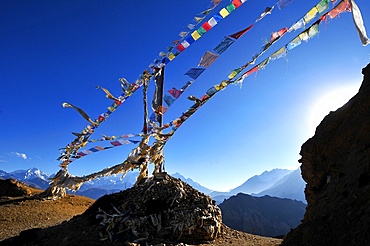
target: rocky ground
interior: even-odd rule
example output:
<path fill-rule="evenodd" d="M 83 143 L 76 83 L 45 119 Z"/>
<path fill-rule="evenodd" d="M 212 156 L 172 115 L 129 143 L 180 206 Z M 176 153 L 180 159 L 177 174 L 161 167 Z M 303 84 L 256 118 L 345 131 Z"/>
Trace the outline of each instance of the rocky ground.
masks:
<path fill-rule="evenodd" d="M 94 203 L 94 200 L 86 197 L 81 196 L 69 195 L 63 199 L 53 200 L 47 200 L 33 199 L 33 195 L 35 195 L 42 192 L 42 190 L 35 189 L 13 180 L 0 180 L 0 229 L 0 241 L 10 237 L 17 236 L 21 231 L 34 228 L 45 228 L 57 225 L 72 218 L 73 216 L 81 214 L 91 205 Z"/>
<path fill-rule="evenodd" d="M 101 235 L 102 225 L 98 223 L 91 212 L 93 207 L 94 200 L 85 197 L 70 195 L 64 198 L 55 200 L 39 199 L 32 199 L 34 194 L 41 192 L 19 184 L 14 182 L 13 187 L 2 185 L 0 187 L 7 187 L 8 192 L 15 189 L 25 192 L 22 197 L 16 197 L 5 196 L 1 192 L 0 207 L 0 245 L 49 245 L 53 244 L 58 245 L 122 245 L 122 242 L 115 243 Z M 269 238 L 254 235 L 230 229 L 221 223 L 220 231 L 216 239 L 211 242 L 196 243 L 199 245 L 215 245 L 219 246 L 224 245 L 281 245 L 281 239 Z M 167 243 L 166 245 L 176 245 Z"/>

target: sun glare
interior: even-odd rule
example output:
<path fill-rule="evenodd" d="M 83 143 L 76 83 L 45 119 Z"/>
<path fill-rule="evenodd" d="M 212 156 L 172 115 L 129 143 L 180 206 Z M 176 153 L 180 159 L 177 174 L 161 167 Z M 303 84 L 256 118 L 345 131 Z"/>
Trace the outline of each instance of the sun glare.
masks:
<path fill-rule="evenodd" d="M 318 101 L 313 105 L 309 118 L 309 124 L 310 134 L 312 135 L 315 133 L 316 127 L 320 124 L 324 117 L 330 113 L 330 111 L 334 111 L 341 107 L 346 103 L 358 92 L 359 86 L 351 86 L 341 87 L 327 93 L 320 97 Z"/>

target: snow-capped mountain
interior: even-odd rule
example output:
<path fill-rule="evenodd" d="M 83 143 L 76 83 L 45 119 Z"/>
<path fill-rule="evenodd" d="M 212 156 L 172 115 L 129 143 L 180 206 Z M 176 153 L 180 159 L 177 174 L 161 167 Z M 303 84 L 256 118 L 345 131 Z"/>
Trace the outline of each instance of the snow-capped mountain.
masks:
<path fill-rule="evenodd" d="M 288 198 L 306 202 L 304 192 L 305 183 L 300 174 L 300 168 L 294 171 L 283 169 L 275 169 L 270 171 L 266 171 L 259 175 L 255 175 L 239 186 L 227 192 L 221 192 L 213 191 L 201 185 L 190 178 L 186 178 L 178 173 L 172 174 L 173 177 L 179 178 L 201 192 L 208 194 L 219 204 L 226 199 L 236 194 L 241 193 L 257 196 L 262 196 L 267 195 L 282 198 Z M 84 183 L 81 187 L 75 194 L 84 195 L 96 199 L 103 195 L 116 192 L 130 188 L 135 184 L 139 172 L 128 172 L 126 176 L 118 175 L 114 175 L 100 178 Z M 8 173 L 0 170 L 0 178 L 6 179 L 11 178 L 25 183 L 33 187 L 41 189 L 45 189 L 49 187 L 50 178 L 55 174 L 50 175 L 43 172 L 36 168 L 25 170 L 19 170 Z"/>
<path fill-rule="evenodd" d="M 213 192 L 210 194 L 212 197 L 218 204 L 232 196 L 240 193 L 247 194 L 255 196 L 261 196 L 268 195 L 273 197 L 286 198 L 301 201 L 306 203 L 305 197 L 304 193 L 305 183 L 301 176 L 301 172 L 300 169 L 294 170 L 275 169 L 273 170 L 264 172 L 260 175 L 256 175 L 249 179 L 244 183 L 240 186 L 233 189 L 228 192 Z"/>
<path fill-rule="evenodd" d="M 50 177 L 50 175 L 42 172 L 42 171 L 36 168 L 30 168 L 32 169 L 24 170 L 17 170 L 9 173 L 9 175 L 13 177 L 18 180 L 26 180 L 39 179 L 47 181 Z"/>
<path fill-rule="evenodd" d="M 251 194 L 254 196 L 258 196 L 258 197 L 267 195 L 277 197 L 283 198 L 287 198 L 300 201 L 307 203 L 305 198 L 304 189 L 306 184 L 301 175 L 301 171 L 302 170 L 298 169 L 294 171 L 285 176 L 274 184 L 274 185 L 263 191 L 258 193 L 259 194 Z"/>
<path fill-rule="evenodd" d="M 133 186 L 139 173 L 137 172 L 128 172 L 124 178 L 121 174 L 104 177 L 98 178 L 97 179 L 86 182 L 82 185 L 79 191 L 85 191 L 92 188 L 97 188 L 106 190 L 110 191 L 115 190 L 124 190 Z"/>
<path fill-rule="evenodd" d="M 293 170 L 281 169 L 274 169 L 270 171 L 264 171 L 262 174 L 253 176 L 241 185 L 233 189 L 228 192 L 213 192 L 209 195 L 219 203 L 233 195 L 235 195 L 239 193 L 248 194 L 258 193 L 263 191 L 274 185 L 278 181 L 288 174 L 294 171 Z"/>
<path fill-rule="evenodd" d="M 24 170 L 17 170 L 9 173 L 2 171 L 0 173 L 1 177 L 5 179 L 13 179 L 24 182 L 25 183 L 32 187 L 34 187 L 40 189 L 46 189 L 49 185 L 49 179 L 51 175 L 44 173 L 38 169 L 36 168 L 30 168 L 32 169 Z"/>

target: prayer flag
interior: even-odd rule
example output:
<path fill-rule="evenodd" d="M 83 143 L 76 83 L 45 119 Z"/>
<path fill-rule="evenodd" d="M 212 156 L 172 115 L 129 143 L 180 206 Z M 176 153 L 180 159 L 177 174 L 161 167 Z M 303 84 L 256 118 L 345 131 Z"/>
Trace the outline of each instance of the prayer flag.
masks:
<path fill-rule="evenodd" d="M 185 49 L 189 47 L 191 45 L 185 40 L 184 39 L 181 43 Z"/>
<path fill-rule="evenodd" d="M 315 18 L 315 17 L 318 12 L 317 8 L 315 7 L 313 7 L 303 18 L 306 24 L 310 22 L 311 20 Z"/>
<path fill-rule="evenodd" d="M 219 12 L 219 14 L 223 17 L 221 18 L 226 18 L 229 14 L 228 10 L 226 8 L 222 8 Z"/>
<path fill-rule="evenodd" d="M 106 93 L 106 97 L 113 100 L 119 100 L 117 98 L 112 95 L 109 91 L 110 90 L 108 90 L 105 88 L 98 86 L 96 86 L 97 89 L 100 88 Z"/>
<path fill-rule="evenodd" d="M 176 46 L 177 50 L 181 52 L 186 49 L 185 48 L 180 42 L 180 44 Z"/>
<path fill-rule="evenodd" d="M 298 46 L 301 44 L 301 40 L 299 36 L 296 37 L 291 41 L 287 44 L 287 50 L 289 51 Z"/>
<path fill-rule="evenodd" d="M 215 5 L 213 6 L 217 6 L 222 0 L 213 0 L 211 2 Z"/>
<path fill-rule="evenodd" d="M 195 68 L 192 68 L 184 74 L 187 75 L 191 78 L 194 79 L 195 79 L 199 77 L 201 73 L 206 69 L 204 68 L 199 67 Z"/>
<path fill-rule="evenodd" d="M 293 25 L 293 26 L 289 28 L 288 32 L 291 32 L 293 30 L 295 31 L 299 29 L 304 27 L 305 25 L 304 19 L 302 18 L 294 24 Z"/>
<path fill-rule="evenodd" d="M 185 40 L 190 46 L 195 40 L 194 39 L 191 35 L 187 37 L 186 36 Z"/>
<path fill-rule="evenodd" d="M 286 33 L 288 29 L 287 28 L 283 28 L 278 31 L 273 33 L 272 34 L 270 39 L 270 43 L 273 43 L 274 42 Z"/>
<path fill-rule="evenodd" d="M 120 146 L 123 144 L 118 141 L 112 141 L 114 142 L 109 142 L 114 146 Z"/>
<path fill-rule="evenodd" d="M 189 33 L 187 32 L 183 31 L 179 33 L 179 36 L 183 38 Z"/>
<path fill-rule="evenodd" d="M 125 139 L 121 140 L 117 140 L 122 144 L 130 144 L 131 142 Z"/>
<path fill-rule="evenodd" d="M 152 102 L 152 108 L 157 114 L 157 122 L 161 123 L 160 124 L 161 126 L 162 122 L 162 116 L 157 113 L 158 109 L 158 108 L 162 107 L 163 101 L 163 95 L 164 75 L 164 67 L 161 67 L 157 72 L 154 77 L 155 85 L 155 90 Z"/>
<path fill-rule="evenodd" d="M 194 19 L 197 23 L 201 22 L 204 18 L 205 17 L 199 17 L 195 16 Z"/>
<path fill-rule="evenodd" d="M 267 58 L 266 59 L 257 65 L 258 69 L 258 70 L 265 69 L 265 68 L 269 62 L 270 60 L 271 59 Z"/>
<path fill-rule="evenodd" d="M 238 69 L 234 69 L 228 76 L 228 77 L 230 80 L 236 77 L 242 70 L 241 68 L 236 68 Z"/>
<path fill-rule="evenodd" d="M 308 31 L 306 31 L 302 32 L 300 35 L 299 33 L 299 37 L 302 41 L 306 41 L 307 42 L 309 38 L 309 36 L 307 32 Z"/>
<path fill-rule="evenodd" d="M 240 7 L 242 4 L 243 3 L 239 0 L 232 0 L 232 3 L 235 7 L 236 8 Z"/>
<path fill-rule="evenodd" d="M 346 11 L 351 11 L 351 6 L 349 2 L 347 1 L 342 1 L 334 8 L 330 11 L 328 12 L 328 16 L 332 19 L 336 18 L 338 16 L 342 13 Z"/>
<path fill-rule="evenodd" d="M 195 28 L 195 25 L 193 24 L 188 24 L 187 27 L 190 31 L 191 30 Z"/>
<path fill-rule="evenodd" d="M 166 107 L 161 105 L 161 106 L 158 107 L 156 111 L 156 114 L 161 115 L 162 115 L 169 109 Z"/>
<path fill-rule="evenodd" d="M 199 39 L 201 36 L 196 29 L 192 34 L 191 32 L 191 35 L 195 41 L 196 40 Z"/>
<path fill-rule="evenodd" d="M 168 58 L 171 62 L 174 58 L 175 60 L 175 55 L 171 52 L 170 52 L 167 57 L 168 57 Z"/>
<path fill-rule="evenodd" d="M 88 150 L 82 150 L 81 152 L 85 154 L 86 155 L 93 153 L 92 151 Z"/>
<path fill-rule="evenodd" d="M 226 8 L 229 13 L 230 13 L 236 9 L 236 7 L 232 4 L 234 3 L 230 3 Z"/>
<path fill-rule="evenodd" d="M 218 24 L 217 23 L 217 22 L 215 18 L 213 17 L 212 17 L 208 20 L 208 24 L 212 27 L 213 27 Z"/>
<path fill-rule="evenodd" d="M 229 36 L 230 37 L 235 38 L 233 39 L 237 39 L 239 38 L 251 29 L 254 25 L 253 23 L 252 25 L 251 25 L 244 29 L 240 31 Z"/>
<path fill-rule="evenodd" d="M 206 22 L 202 24 L 202 26 L 205 31 L 209 31 L 212 27 L 208 22 Z"/>
<path fill-rule="evenodd" d="M 202 15 L 208 15 L 212 10 L 212 8 L 210 8 L 201 12 Z"/>
<path fill-rule="evenodd" d="M 175 98 L 174 98 L 171 96 L 166 94 L 165 96 L 164 94 L 164 101 L 169 107 L 175 102 Z"/>
<path fill-rule="evenodd" d="M 320 20 L 319 20 L 309 28 L 308 33 L 309 37 L 312 38 L 318 34 L 319 32 L 319 26 Z"/>
<path fill-rule="evenodd" d="M 213 96 L 217 91 L 215 87 L 214 86 L 210 88 L 209 88 L 206 93 L 209 97 Z"/>
<path fill-rule="evenodd" d="M 329 8 L 329 4 L 330 0 L 321 0 L 316 6 L 317 9 L 319 14 L 321 14 L 326 11 Z"/>
<path fill-rule="evenodd" d="M 364 46 L 370 44 L 370 41 L 368 37 L 367 36 L 362 17 L 360 10 L 354 0 L 350 0 L 350 2 L 352 10 L 352 15 L 354 22 L 355 26 L 361 41 Z"/>
<path fill-rule="evenodd" d="M 202 26 L 197 29 L 199 30 L 197 30 L 200 35 L 202 35 L 206 33 L 206 31 Z"/>
<path fill-rule="evenodd" d="M 206 52 L 201 59 L 198 66 L 200 66 L 208 68 L 218 57 L 218 55 L 209 51 L 206 51 Z"/>
<path fill-rule="evenodd" d="M 214 19 L 217 23 L 221 21 L 223 18 L 219 13 L 217 13 L 211 18 L 215 18 Z"/>
<path fill-rule="evenodd" d="M 72 108 L 76 110 L 82 117 L 91 123 L 91 124 L 96 125 L 96 123 L 91 120 L 91 119 L 82 109 L 75 106 L 69 103 L 65 102 L 62 104 L 63 108 Z"/>
<path fill-rule="evenodd" d="M 174 87 L 168 91 L 173 97 L 177 99 L 182 93 L 184 91 L 181 91 L 177 89 Z"/>
<path fill-rule="evenodd" d="M 274 6 L 272 7 L 266 7 L 266 9 L 264 11 L 256 21 L 256 22 L 259 21 L 265 17 L 266 15 L 271 14 L 274 7 Z"/>
<path fill-rule="evenodd" d="M 219 84 L 215 85 L 216 90 L 219 91 L 224 89 L 228 84 L 226 80 L 223 81 Z"/>
<path fill-rule="evenodd" d="M 258 71 L 258 66 L 257 65 L 242 75 L 244 78 L 242 79 L 244 79 L 253 73 Z"/>
<path fill-rule="evenodd" d="M 221 54 L 225 51 L 226 51 L 228 47 L 232 45 L 235 41 L 235 40 L 229 37 L 225 37 L 221 42 L 221 43 L 217 45 L 214 49 L 214 51 L 220 54 Z"/>
<path fill-rule="evenodd" d="M 286 54 L 286 49 L 284 45 L 282 48 L 281 48 L 270 56 L 270 60 L 273 60 L 278 59 L 285 56 Z"/>

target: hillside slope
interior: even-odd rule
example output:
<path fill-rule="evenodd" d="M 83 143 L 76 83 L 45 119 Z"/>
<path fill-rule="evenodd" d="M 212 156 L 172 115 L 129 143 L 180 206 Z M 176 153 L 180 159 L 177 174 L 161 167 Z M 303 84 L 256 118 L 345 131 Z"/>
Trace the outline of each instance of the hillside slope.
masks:
<path fill-rule="evenodd" d="M 0 180 L 0 222 L 1 226 L 0 235 L 0 241 L 10 237 L 17 236 L 21 231 L 36 228 L 45 228 L 57 225 L 72 218 L 76 215 L 83 213 L 89 206 L 93 204 L 94 200 L 89 198 L 80 196 L 68 195 L 65 198 L 56 200 L 47 200 L 33 199 L 32 195 L 34 195 L 42 192 L 42 190 L 35 189 L 14 180 Z"/>

